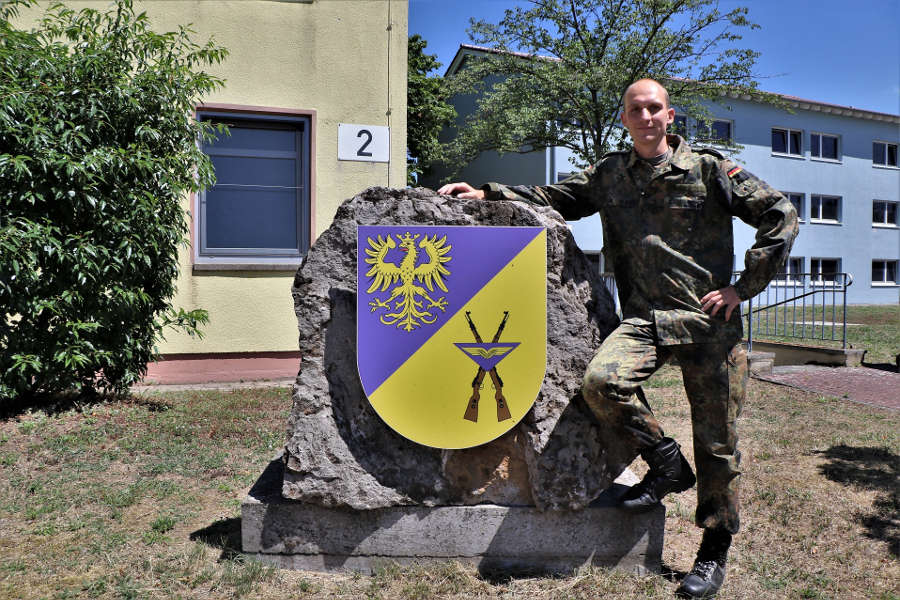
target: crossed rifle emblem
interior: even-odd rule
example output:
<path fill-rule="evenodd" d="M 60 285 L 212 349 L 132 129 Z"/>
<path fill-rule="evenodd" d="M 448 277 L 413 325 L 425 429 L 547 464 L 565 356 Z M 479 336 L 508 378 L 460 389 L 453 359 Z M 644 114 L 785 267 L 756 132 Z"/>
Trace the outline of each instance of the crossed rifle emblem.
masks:
<path fill-rule="evenodd" d="M 495 391 L 494 395 L 497 407 L 497 422 L 512 418 L 505 398 L 502 392 L 503 384 L 495 365 L 486 371 L 480 364 L 478 370 L 472 381 L 472 395 L 468 401 L 466 410 L 463 418 L 477 423 L 481 388 L 486 375 L 490 376 Z M 471 317 L 470 312 L 466 311 L 466 319 L 475 339 L 478 344 L 484 343 Z M 504 311 L 504 316 L 493 338 L 491 343 L 495 344 L 499 342 L 500 337 L 508 319 L 509 311 Z"/>

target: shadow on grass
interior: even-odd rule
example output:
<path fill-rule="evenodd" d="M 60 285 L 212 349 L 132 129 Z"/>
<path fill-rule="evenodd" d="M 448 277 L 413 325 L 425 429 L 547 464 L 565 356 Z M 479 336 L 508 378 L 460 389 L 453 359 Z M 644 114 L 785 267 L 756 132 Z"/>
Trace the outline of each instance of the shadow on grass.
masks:
<path fill-rule="evenodd" d="M 229 518 L 219 520 L 204 528 L 191 533 L 189 537 L 193 541 L 199 541 L 213 547 L 221 549 L 220 561 L 227 560 L 234 560 L 241 555 L 241 518 Z"/>
<path fill-rule="evenodd" d="M 897 364 L 885 363 L 870 363 L 863 361 L 861 366 L 868 368 L 890 372 L 900 372 L 900 368 Z"/>
<path fill-rule="evenodd" d="M 874 511 L 867 513 L 860 511 L 856 516 L 857 520 L 868 529 L 867 536 L 887 543 L 890 553 L 895 557 L 900 556 L 900 457 L 884 447 L 855 447 L 839 445 L 820 452 L 829 462 L 819 467 L 820 472 L 829 480 L 878 492 L 872 507 Z"/>
<path fill-rule="evenodd" d="M 127 403 L 142 406 L 153 412 L 166 410 L 172 407 L 159 398 L 137 395 L 107 393 L 95 391 L 73 391 L 51 394 L 37 394 L 16 397 L 11 399 L 0 399 L 0 420 L 11 419 L 30 412 L 41 412 L 49 416 L 55 416 L 73 410 L 82 411 L 88 407 L 110 402 Z"/>

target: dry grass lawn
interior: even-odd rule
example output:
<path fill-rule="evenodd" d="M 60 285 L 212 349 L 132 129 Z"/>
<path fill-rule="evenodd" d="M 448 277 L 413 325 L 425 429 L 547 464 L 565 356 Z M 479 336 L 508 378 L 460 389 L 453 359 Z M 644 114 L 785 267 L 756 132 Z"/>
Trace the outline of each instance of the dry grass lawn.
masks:
<path fill-rule="evenodd" d="M 290 400 L 286 388 L 172 393 L 82 405 L 64 405 L 52 411 L 17 410 L 0 418 L 0 598 L 182 598 L 499 599 L 671 598 L 680 574 L 689 569 L 700 537 L 692 522 L 694 491 L 666 499 L 668 512 L 663 575 L 645 577 L 601 569 L 582 570 L 566 577 L 487 580 L 468 567 L 453 563 L 405 568 L 388 566 L 372 576 L 281 571 L 241 558 L 239 550 L 239 499 L 281 444 Z M 900 414 L 754 381 L 740 424 L 744 460 L 743 527 L 733 546 L 728 577 L 719 598 L 900 599 Z M 686 406 L 677 370 L 665 368 L 652 381 L 647 394 L 671 435 L 689 441 Z"/>

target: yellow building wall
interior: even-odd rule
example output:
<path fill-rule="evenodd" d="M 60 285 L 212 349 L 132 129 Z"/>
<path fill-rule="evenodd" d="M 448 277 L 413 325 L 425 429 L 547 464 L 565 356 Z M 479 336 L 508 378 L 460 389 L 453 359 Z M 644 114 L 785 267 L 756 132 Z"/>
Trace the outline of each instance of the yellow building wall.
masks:
<path fill-rule="evenodd" d="M 196 41 L 205 42 L 211 35 L 231 52 L 225 61 L 206 70 L 227 80 L 223 89 L 202 100 L 209 103 L 314 111 L 312 149 L 315 157 L 312 167 L 312 240 L 329 226 L 340 203 L 368 186 L 405 187 L 406 100 L 408 0 L 147 0 L 135 2 L 136 8 L 147 12 L 154 31 L 168 31 L 191 22 Z M 192 250 L 184 250 L 180 257 L 181 270 L 175 302 L 178 307 L 207 309 L 210 319 L 202 340 L 171 331 L 158 348 L 162 354 L 282 351 L 297 350 L 298 333 L 290 289 L 296 268 L 198 271 L 193 265 Z M 338 123 L 390 126 L 391 163 L 337 161 Z M 104 1 L 66 1 L 70 8 L 90 7 L 104 11 L 110 4 Z M 192 199 L 185 198 L 185 207 L 193 210 Z"/>

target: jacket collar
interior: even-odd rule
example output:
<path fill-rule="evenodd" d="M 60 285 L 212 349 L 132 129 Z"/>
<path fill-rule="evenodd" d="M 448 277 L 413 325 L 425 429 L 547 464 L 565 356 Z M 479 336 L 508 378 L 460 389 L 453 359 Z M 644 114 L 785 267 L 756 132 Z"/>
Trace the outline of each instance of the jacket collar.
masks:
<path fill-rule="evenodd" d="M 683 138 L 676 134 L 667 134 L 667 143 L 673 151 L 672 156 L 669 161 L 669 165 L 684 171 L 689 170 L 691 165 L 690 156 L 692 152 L 691 148 Z M 632 147 L 626 166 L 630 169 L 640 158 Z"/>

